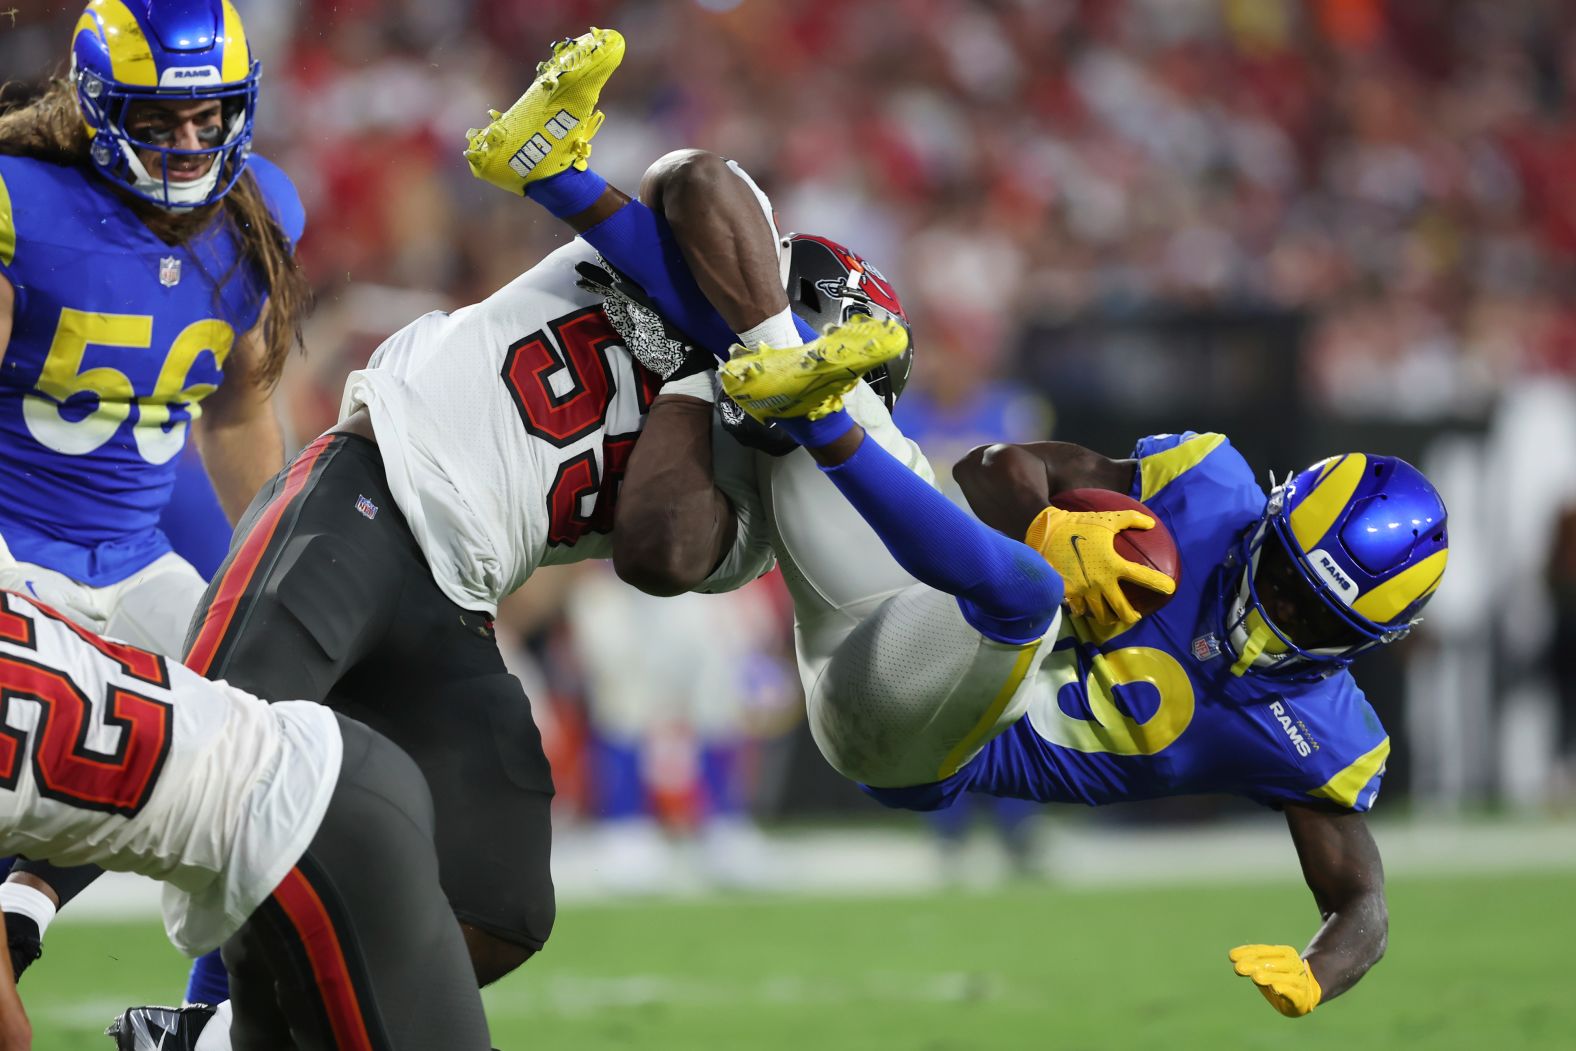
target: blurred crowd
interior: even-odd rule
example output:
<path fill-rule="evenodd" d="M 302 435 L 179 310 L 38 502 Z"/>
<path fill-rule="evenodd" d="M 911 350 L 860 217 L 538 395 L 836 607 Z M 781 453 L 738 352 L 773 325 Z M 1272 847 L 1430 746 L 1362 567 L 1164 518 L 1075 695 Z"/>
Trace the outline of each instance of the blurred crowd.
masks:
<path fill-rule="evenodd" d="M 645 164 L 670 148 L 697 143 L 739 159 L 772 193 L 786 224 L 840 236 L 885 267 L 924 317 L 927 346 L 966 357 L 968 368 L 1011 373 L 1021 325 L 1036 318 L 1140 311 L 1162 305 L 1315 309 L 1307 378 L 1330 410 L 1428 417 L 1478 413 L 1510 376 L 1576 369 L 1576 194 L 1566 173 L 1576 162 L 1576 8 L 1556 0 L 824 0 L 455 0 L 237 0 L 266 69 L 258 145 L 294 175 L 311 216 L 302 252 L 338 338 L 313 344 L 333 402 L 335 373 L 424 301 L 470 301 L 493 290 L 563 236 L 536 210 L 473 184 L 458 156 L 463 132 L 524 89 L 547 42 L 593 23 L 621 28 L 630 53 L 604 98 L 610 121 L 596 144 L 598 168 L 632 188 Z M 44 0 L 51 12 L 0 36 L 8 76 L 36 76 L 61 57 L 79 4 Z"/>
<path fill-rule="evenodd" d="M 646 165 L 668 150 L 696 144 L 738 159 L 773 197 L 785 229 L 812 230 L 848 242 L 889 274 L 912 312 L 922 349 L 906 420 L 942 468 L 977 439 L 1042 437 L 1051 407 L 1010 384 L 1035 351 L 1034 332 L 1070 319 L 1127 318 L 1168 310 L 1285 312 L 1307 317 L 1302 389 L 1324 414 L 1431 422 L 1486 416 L 1505 389 L 1546 374 L 1576 375 L 1576 4 L 1550 0 L 511 0 L 236 0 L 265 69 L 256 142 L 300 187 L 309 219 L 299 252 L 319 297 L 303 357 L 286 375 L 295 432 L 308 437 L 334 422 L 344 373 L 361 365 L 385 335 L 422 312 L 484 298 L 567 236 L 541 209 L 472 181 L 460 156 L 464 133 L 525 90 L 549 41 L 597 24 L 622 30 L 629 54 L 602 99 L 609 120 L 594 144 L 597 170 L 632 192 Z M 25 83 L 61 71 L 80 0 L 25 0 L 0 27 L 0 71 Z M 525 632 L 550 632 L 572 614 L 518 613 Z M 738 694 L 783 692 L 754 666 Z M 781 657 L 782 627 L 754 649 Z M 554 693 L 552 659 L 535 694 Z"/>

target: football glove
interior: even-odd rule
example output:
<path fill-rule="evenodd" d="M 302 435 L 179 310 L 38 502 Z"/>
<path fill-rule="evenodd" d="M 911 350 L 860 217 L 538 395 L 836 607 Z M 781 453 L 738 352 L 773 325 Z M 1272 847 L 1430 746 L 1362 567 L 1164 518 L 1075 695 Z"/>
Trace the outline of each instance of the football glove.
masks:
<path fill-rule="evenodd" d="M 6 911 L 5 916 L 5 926 L 13 977 L 19 981 L 26 969 L 42 955 L 41 935 L 36 921 L 30 917 L 15 911 Z"/>
<path fill-rule="evenodd" d="M 1031 523 L 1024 542 L 1041 553 L 1064 580 L 1066 605 L 1074 615 L 1089 617 L 1104 629 L 1134 624 L 1140 616 L 1123 593 L 1121 583 L 1126 580 L 1168 596 L 1175 591 L 1175 583 L 1168 575 L 1125 559 L 1114 548 L 1116 536 L 1123 529 L 1151 530 L 1154 519 L 1136 510 L 1105 511 L 1071 511 L 1051 506 L 1044 509 Z"/>
<path fill-rule="evenodd" d="M 1241 945 L 1231 950 L 1229 956 L 1238 975 L 1250 978 L 1270 1005 L 1286 1017 L 1299 1017 L 1312 1011 L 1321 1001 L 1322 991 L 1308 964 L 1291 945 Z"/>
<path fill-rule="evenodd" d="M 604 312 L 634 359 L 665 382 L 714 369 L 717 363 L 712 355 L 694 345 L 683 333 L 660 316 L 644 290 L 637 284 L 602 261 L 601 265 L 584 262 L 577 265 L 578 287 L 602 297 Z"/>

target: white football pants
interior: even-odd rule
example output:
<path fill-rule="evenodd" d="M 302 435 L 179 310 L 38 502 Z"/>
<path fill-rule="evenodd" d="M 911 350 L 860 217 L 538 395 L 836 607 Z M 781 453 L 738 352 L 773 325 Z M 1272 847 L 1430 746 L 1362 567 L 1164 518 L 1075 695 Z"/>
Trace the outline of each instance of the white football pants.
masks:
<path fill-rule="evenodd" d="M 811 730 L 824 757 L 845 776 L 873 787 L 894 787 L 930 783 L 951 775 L 1026 711 L 1034 672 L 1050 649 L 1049 643 L 1005 644 L 985 638 L 965 620 L 954 597 L 917 582 L 898 565 L 879 538 L 803 449 L 780 458 L 761 457 L 763 494 L 774 545 L 795 607 L 797 652 Z M 871 439 L 934 485 L 934 475 L 917 446 L 901 434 L 879 398 L 862 383 L 844 402 Z M 1054 641 L 1057 625 L 1053 622 L 1045 638 Z"/>
<path fill-rule="evenodd" d="M 40 600 L 85 629 L 179 660 L 182 656 L 188 625 L 207 585 L 187 560 L 171 552 L 117 583 L 92 588 L 52 569 L 14 560 L 0 539 L 0 587 Z"/>

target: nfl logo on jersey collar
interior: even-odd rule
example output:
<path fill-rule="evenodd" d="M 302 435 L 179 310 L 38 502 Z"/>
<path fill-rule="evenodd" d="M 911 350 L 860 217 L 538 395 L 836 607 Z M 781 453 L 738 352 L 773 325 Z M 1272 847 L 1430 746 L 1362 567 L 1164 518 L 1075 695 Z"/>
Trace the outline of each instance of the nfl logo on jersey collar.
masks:
<path fill-rule="evenodd" d="M 182 271 L 182 262 L 180 258 L 175 256 L 167 256 L 160 259 L 158 273 L 160 283 L 165 287 L 172 287 L 180 282 Z"/>
<path fill-rule="evenodd" d="M 1191 648 L 1193 656 L 1200 661 L 1206 661 L 1219 655 L 1221 651 L 1219 638 L 1212 632 L 1197 637 L 1192 641 Z"/>

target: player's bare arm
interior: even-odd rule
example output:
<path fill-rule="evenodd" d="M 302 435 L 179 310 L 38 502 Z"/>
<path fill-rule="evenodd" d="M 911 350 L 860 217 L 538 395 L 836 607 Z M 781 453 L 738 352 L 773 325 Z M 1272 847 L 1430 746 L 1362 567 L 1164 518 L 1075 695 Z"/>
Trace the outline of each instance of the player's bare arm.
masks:
<path fill-rule="evenodd" d="M 0 1051 L 24 1051 L 32 1046 L 31 1026 L 18 993 L 9 958 L 6 954 L 0 953 Z M 0 922 L 3 922 L 3 912 L 0 912 Z"/>
<path fill-rule="evenodd" d="M 712 407 L 709 401 L 666 393 L 656 399 L 629 463 L 616 514 L 614 564 L 621 578 L 651 594 L 669 595 L 691 590 L 705 580 L 734 542 L 737 524 L 730 502 L 714 483 L 711 458 Z M 664 156 L 649 168 L 642 181 L 641 200 L 667 220 L 702 292 L 735 331 L 746 331 L 789 307 L 779 276 L 777 244 L 750 189 L 715 153 L 684 149 Z M 593 210 L 624 197 L 611 187 Z"/>
<path fill-rule="evenodd" d="M 1288 827 L 1296 847 L 1306 881 L 1325 922 L 1302 952 L 1322 990 L 1322 1000 L 1328 1000 L 1351 988 L 1382 956 L 1386 948 L 1388 924 L 1382 861 L 1376 844 L 1361 813 L 1288 805 L 1285 810 Z"/>
<path fill-rule="evenodd" d="M 269 314 L 265 307 L 262 319 L 237 340 L 225 366 L 226 382 L 203 401 L 203 411 L 191 433 L 224 512 L 232 525 L 239 521 L 259 489 L 285 465 L 285 446 L 273 405 L 273 386 L 260 384 L 257 378 L 267 345 L 263 334 Z"/>
<path fill-rule="evenodd" d="M 1079 445 L 1062 442 L 1043 442 L 1027 444 L 995 444 L 975 448 L 953 467 L 953 474 L 974 513 L 985 523 L 1010 536 L 1023 538 L 1033 520 L 1058 492 L 1080 488 L 1100 488 L 1126 493 L 1131 487 L 1136 465 L 1132 460 L 1111 459 Z"/>
<path fill-rule="evenodd" d="M 712 406 L 706 399 L 667 392 L 655 400 L 627 468 L 616 511 L 614 565 L 621 578 L 651 595 L 671 595 L 694 589 L 710 574 L 734 542 L 737 525 L 730 502 L 714 484 L 711 455 Z M 717 155 L 699 150 L 680 150 L 659 159 L 642 178 L 641 201 L 666 220 L 700 290 L 732 329 L 745 332 L 789 307 L 779 276 L 778 245 L 750 188 Z M 610 185 L 589 207 L 565 220 L 577 233 L 593 228 L 623 207 L 630 198 Z"/>
<path fill-rule="evenodd" d="M 6 349 L 9 343 L 14 309 L 14 290 L 9 281 L 0 276 L 0 364 L 4 361 Z"/>

